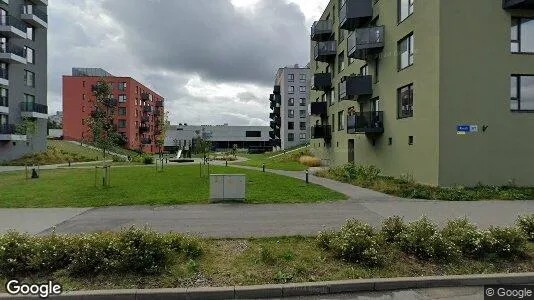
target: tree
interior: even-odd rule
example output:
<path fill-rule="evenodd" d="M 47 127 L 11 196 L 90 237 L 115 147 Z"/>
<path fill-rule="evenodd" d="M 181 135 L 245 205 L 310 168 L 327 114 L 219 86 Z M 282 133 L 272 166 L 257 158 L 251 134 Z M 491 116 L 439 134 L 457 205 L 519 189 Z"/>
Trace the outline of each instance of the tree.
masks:
<path fill-rule="evenodd" d="M 15 128 L 15 133 L 26 135 L 27 142 L 29 143 L 32 151 L 33 151 L 33 146 L 32 137 L 35 133 L 37 129 L 37 124 L 35 120 L 35 119 L 23 117 L 22 119 L 22 123 L 18 124 Z"/>
<path fill-rule="evenodd" d="M 62 126 L 55 121 L 49 120 L 47 120 L 47 128 L 50 129 L 62 129 Z"/>
<path fill-rule="evenodd" d="M 155 138 L 155 142 L 156 146 L 159 148 L 160 156 L 164 147 L 166 134 L 170 125 L 168 114 L 163 108 L 158 108 L 160 109 L 162 113 L 157 120 L 157 126 Z"/>
<path fill-rule="evenodd" d="M 103 151 L 103 156 L 106 157 L 106 152 L 110 150 L 120 142 L 120 136 L 113 122 L 116 114 L 117 106 L 116 100 L 112 98 L 112 88 L 102 77 L 93 87 L 93 93 L 96 98 L 96 101 L 92 101 L 94 105 L 94 108 L 89 117 L 84 120 L 89 129 L 94 145 L 102 149 Z"/>
<path fill-rule="evenodd" d="M 197 154 L 201 153 L 201 155 L 202 153 L 205 160 L 208 155 L 209 155 L 212 145 L 211 141 L 209 140 L 210 138 L 210 134 L 204 130 L 204 128 L 203 127 L 202 132 L 198 130 L 196 132 L 197 136 L 193 141 L 193 151 Z"/>

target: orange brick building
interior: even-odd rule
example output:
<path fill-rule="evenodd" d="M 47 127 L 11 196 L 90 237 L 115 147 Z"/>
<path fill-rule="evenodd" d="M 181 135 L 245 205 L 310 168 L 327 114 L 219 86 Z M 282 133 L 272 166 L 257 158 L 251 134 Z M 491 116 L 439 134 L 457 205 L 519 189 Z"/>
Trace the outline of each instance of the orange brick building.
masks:
<path fill-rule="evenodd" d="M 85 120 L 93 110 L 96 99 L 91 88 L 102 78 L 112 85 L 112 98 L 117 102 L 115 118 L 114 122 L 119 133 L 125 137 L 127 142 L 125 147 L 134 150 L 142 150 L 143 152 L 156 153 L 160 150 L 155 144 L 155 138 L 161 132 L 160 123 L 160 118 L 164 118 L 164 98 L 137 81 L 130 77 L 116 77 L 102 69 L 96 68 L 73 68 L 72 75 L 64 75 L 62 80 L 63 112 L 63 136 L 65 140 L 90 141 L 90 130 L 85 124 Z"/>

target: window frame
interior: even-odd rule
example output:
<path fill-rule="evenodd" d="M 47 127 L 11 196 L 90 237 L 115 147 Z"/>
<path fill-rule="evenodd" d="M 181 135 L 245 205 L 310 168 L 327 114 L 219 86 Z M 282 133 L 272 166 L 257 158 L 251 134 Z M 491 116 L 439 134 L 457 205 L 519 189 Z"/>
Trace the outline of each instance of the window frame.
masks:
<path fill-rule="evenodd" d="M 405 85 L 397 89 L 397 119 L 413 118 L 414 114 L 414 108 L 413 110 L 414 102 L 414 85 L 415 84 L 412 83 Z M 410 92 L 411 100 L 411 113 L 407 114 L 404 114 L 403 106 L 402 101 L 402 90 L 407 88 Z"/>
<path fill-rule="evenodd" d="M 397 48 L 398 60 L 397 58 L 398 70 L 399 72 L 408 68 L 414 65 L 415 60 L 414 58 L 415 52 L 413 48 L 415 47 L 414 32 L 411 32 L 397 42 Z M 408 62 L 408 66 L 402 67 L 402 54 L 400 50 L 401 48 L 401 44 L 405 41 L 407 41 Z"/>
<path fill-rule="evenodd" d="M 24 82 L 26 87 L 36 88 L 35 87 L 36 82 L 36 77 L 34 72 L 28 70 L 24 70 Z M 28 74 L 29 74 L 33 75 L 31 77 L 33 78 L 32 83 L 30 86 L 28 83 L 28 78 L 29 78 Z"/>
<path fill-rule="evenodd" d="M 534 79 L 534 74 L 511 74 L 510 79 L 514 78 L 515 76 L 516 84 L 516 97 L 512 97 L 512 95 L 510 95 L 510 111 L 514 113 L 534 113 L 534 109 L 521 109 L 521 77 L 533 77 Z M 517 109 L 512 109 L 511 105 L 511 101 L 517 101 Z M 531 100 L 534 102 L 534 99 Z M 510 90 L 511 92 L 511 88 L 510 86 Z M 511 84 L 511 79 L 510 82 Z"/>
<path fill-rule="evenodd" d="M 406 20 L 411 16 L 412 16 L 415 10 L 414 7 L 414 0 L 407 0 L 408 2 L 408 15 L 407 13 L 406 17 L 402 18 L 401 11 L 402 13 L 402 1 L 404 0 L 397 0 L 397 6 L 398 24 L 399 24 L 405 21 Z"/>
<path fill-rule="evenodd" d="M 119 94 L 117 100 L 118 98 L 118 103 L 126 103 L 127 101 L 127 95 L 125 94 Z M 124 99 L 124 101 L 121 101 L 121 97 L 125 98 Z"/>

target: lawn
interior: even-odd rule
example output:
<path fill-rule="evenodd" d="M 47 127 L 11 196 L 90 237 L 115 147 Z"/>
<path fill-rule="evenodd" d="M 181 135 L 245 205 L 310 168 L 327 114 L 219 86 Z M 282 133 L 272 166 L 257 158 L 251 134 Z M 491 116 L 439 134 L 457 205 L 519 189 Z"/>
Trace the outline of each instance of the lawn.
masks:
<path fill-rule="evenodd" d="M 70 153 L 76 153 L 82 156 L 88 157 L 92 160 L 100 160 L 104 157 L 102 151 L 99 151 L 85 147 L 81 146 L 79 143 L 75 144 L 68 141 L 54 140 L 48 140 L 48 145 L 56 148 L 59 150 L 64 151 Z"/>
<path fill-rule="evenodd" d="M 313 238 L 299 237 L 283 237 L 279 238 L 220 240 L 203 240 L 204 255 L 195 259 L 175 258 L 162 274 L 152 275 L 126 274 L 107 274 L 79 277 L 69 276 L 65 269 L 48 276 L 38 276 L 26 278 L 23 282 L 43 282 L 50 280 L 61 284 L 65 290 L 80 290 L 170 288 L 183 287 L 248 285 L 296 282 L 311 282 L 354 279 L 400 277 L 415 277 L 422 276 L 530 272 L 534 271 L 534 243 L 528 244 L 528 256 L 523 259 L 490 259 L 484 260 L 464 259 L 451 263 L 439 263 L 421 260 L 409 256 L 394 248 L 389 251 L 385 262 L 382 266 L 368 267 L 362 264 L 346 262 L 334 257 L 319 247 Z M 0 291 L 5 290 L 5 285 L 1 284 Z M 7 279 L 0 278 L 0 282 L 4 283 Z"/>
<path fill-rule="evenodd" d="M 300 163 L 297 159 L 304 153 L 308 153 L 306 148 L 302 150 L 288 153 L 275 157 L 271 157 L 281 153 L 275 153 L 269 152 L 262 154 L 257 154 L 239 153 L 238 156 L 247 158 L 248 160 L 244 162 L 237 163 L 238 165 L 242 165 L 254 167 L 261 168 L 264 162 L 267 169 L 272 169 L 292 171 L 305 171 L 309 167 Z"/>
<path fill-rule="evenodd" d="M 0 207 L 10 208 L 29 207 L 85 207 L 137 205 L 209 204 L 209 181 L 207 177 L 201 178 L 198 164 L 188 166 L 174 166 L 165 168 L 164 172 L 157 173 L 154 167 L 122 167 L 112 168 L 111 175 L 111 187 L 107 188 L 100 186 L 95 187 L 95 169 L 72 169 L 42 170 L 39 179 L 26 180 L 23 172 L 4 173 L 0 175 Z M 301 180 L 257 171 L 239 169 L 230 167 L 212 166 L 211 173 L 222 173 L 245 174 L 247 178 L 247 203 L 299 203 L 346 199 L 346 196 L 318 185 L 308 184 Z M 100 172 L 97 181 L 101 182 Z"/>

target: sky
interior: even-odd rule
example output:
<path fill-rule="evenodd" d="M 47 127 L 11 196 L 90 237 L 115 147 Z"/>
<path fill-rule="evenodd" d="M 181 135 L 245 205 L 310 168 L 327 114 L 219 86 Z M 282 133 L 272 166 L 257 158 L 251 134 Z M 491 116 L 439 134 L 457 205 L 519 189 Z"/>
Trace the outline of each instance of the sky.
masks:
<path fill-rule="evenodd" d="M 48 8 L 48 98 L 49 114 L 62 109 L 62 76 L 71 74 L 72 67 L 100 67 L 117 76 L 130 76 L 146 85 L 165 98 L 165 104 L 172 124 L 185 123 L 193 125 L 215 124 L 246 125 L 268 125 L 269 95 L 272 91 L 275 73 L 279 67 L 297 64 L 306 65 L 309 61 L 309 31 L 314 20 L 318 19 L 329 0 L 50 0 Z"/>

